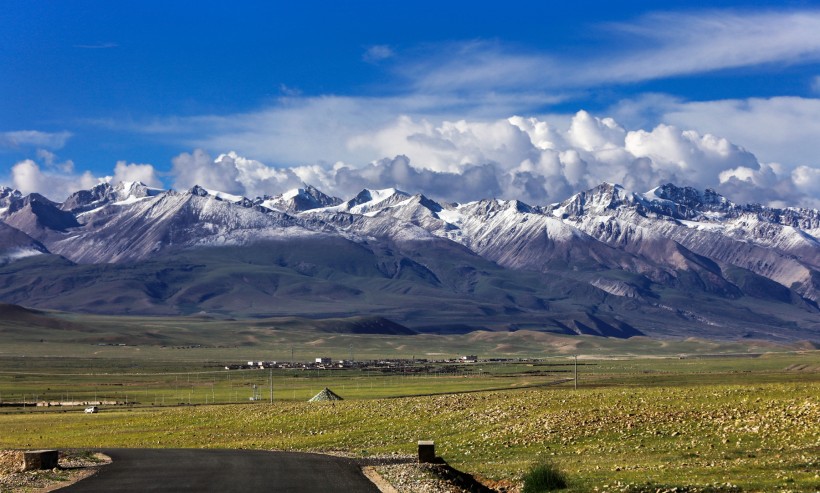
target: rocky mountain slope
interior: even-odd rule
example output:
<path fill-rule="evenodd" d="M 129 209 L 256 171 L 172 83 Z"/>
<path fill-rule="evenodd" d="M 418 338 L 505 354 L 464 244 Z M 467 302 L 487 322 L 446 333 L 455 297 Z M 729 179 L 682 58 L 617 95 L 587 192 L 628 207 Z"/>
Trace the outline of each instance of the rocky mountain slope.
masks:
<path fill-rule="evenodd" d="M 556 204 L 541 206 L 491 199 L 462 204 L 445 203 L 393 189 L 365 190 L 345 202 L 308 185 L 274 197 L 246 198 L 198 187 L 182 192 L 151 189 L 139 183 L 119 183 L 77 192 L 61 203 L 0 188 L 0 265 L 0 301 L 32 306 L 110 313 L 182 314 L 203 311 L 245 315 L 380 315 L 419 330 L 458 331 L 480 328 L 514 330 L 521 328 L 625 337 L 642 334 L 657 335 L 820 339 L 820 211 L 734 204 L 713 190 L 701 191 L 667 184 L 643 194 L 605 183 Z"/>

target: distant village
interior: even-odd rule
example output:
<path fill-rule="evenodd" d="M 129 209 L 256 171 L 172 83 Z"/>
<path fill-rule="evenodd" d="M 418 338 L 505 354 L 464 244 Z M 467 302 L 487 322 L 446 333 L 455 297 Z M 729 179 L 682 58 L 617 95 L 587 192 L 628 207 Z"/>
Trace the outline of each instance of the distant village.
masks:
<path fill-rule="evenodd" d="M 454 364 L 468 364 L 477 363 L 480 359 L 475 355 L 466 355 L 455 358 L 435 360 L 425 359 L 389 359 L 367 360 L 334 360 L 329 357 L 316 357 L 313 362 L 248 361 L 241 364 L 229 364 L 223 367 L 227 370 L 267 369 L 325 370 L 337 370 L 352 369 L 388 373 L 398 372 L 407 373 L 426 373 L 433 369 L 433 365 L 449 364 L 449 366 L 437 367 L 435 371 L 444 372 L 458 372 L 457 368 Z M 481 361 L 492 362 L 520 361 L 517 359 L 487 359 Z"/>

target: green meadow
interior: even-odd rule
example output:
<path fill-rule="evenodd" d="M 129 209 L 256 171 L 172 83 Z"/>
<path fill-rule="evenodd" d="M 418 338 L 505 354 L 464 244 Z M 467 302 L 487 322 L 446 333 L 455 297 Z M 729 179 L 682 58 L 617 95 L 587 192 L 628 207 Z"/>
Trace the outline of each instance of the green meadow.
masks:
<path fill-rule="evenodd" d="M 2 327 L 4 341 L 0 353 L 0 448 L 205 447 L 345 452 L 360 457 L 388 453 L 414 454 L 417 440 L 435 439 L 437 453 L 454 466 L 496 485 L 516 486 L 533 463 L 548 459 L 568 476 L 568 491 L 642 492 L 647 491 L 820 491 L 820 352 L 809 345 L 775 345 L 767 343 L 574 337 L 526 331 L 456 335 L 370 335 L 334 333 L 316 330 L 303 320 L 245 322 L 233 321 L 88 317 L 68 330 Z M 338 359 L 412 359 L 387 374 L 379 370 L 345 369 L 225 370 L 224 365 L 260 361 L 311 361 L 320 355 Z M 34 407 L 8 406 L 11 402 L 116 400 L 93 415 L 71 406 Z M 346 399 L 335 403 L 309 403 L 305 401 L 327 386 Z M 417 361 L 454 358 L 462 354 L 477 354 L 482 361 L 468 364 Z"/>
<path fill-rule="evenodd" d="M 569 476 L 569 491 L 655 491 L 659 487 L 711 488 L 702 491 L 819 491 L 820 472 L 820 356 L 816 351 L 746 357 L 632 358 L 579 358 L 578 389 L 574 384 L 574 361 L 567 358 L 518 363 L 462 365 L 456 373 L 365 375 L 358 371 L 208 370 L 202 367 L 181 373 L 174 363 L 113 359 L 110 369 L 100 360 L 83 374 L 79 360 L 62 359 L 62 372 L 21 371 L 20 358 L 3 358 L 4 369 L 0 376 L 4 396 L 23 388 L 34 390 L 48 384 L 73 399 L 121 383 L 114 395 L 130 394 L 128 405 L 103 406 L 99 414 L 87 415 L 74 408 L 4 408 L 0 418 L 0 448 L 206 447 L 347 452 L 359 456 L 392 452 L 413 453 L 417 439 L 435 439 L 438 453 L 457 468 L 501 484 L 517 485 L 524 472 L 537 460 L 549 459 Z M 333 403 L 309 403 L 305 400 L 327 385 L 346 399 Z M 254 382 L 260 390 L 262 401 L 247 401 Z M 273 404 L 268 398 L 272 375 Z"/>

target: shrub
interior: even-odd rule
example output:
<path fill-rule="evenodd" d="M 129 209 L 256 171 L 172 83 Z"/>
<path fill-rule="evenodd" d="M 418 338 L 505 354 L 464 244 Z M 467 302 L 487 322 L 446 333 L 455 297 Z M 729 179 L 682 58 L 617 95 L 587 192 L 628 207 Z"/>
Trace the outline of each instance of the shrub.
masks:
<path fill-rule="evenodd" d="M 566 475 L 558 469 L 555 465 L 549 462 L 540 462 L 533 465 L 523 478 L 523 486 L 522 493 L 539 493 L 562 489 L 567 487 Z"/>

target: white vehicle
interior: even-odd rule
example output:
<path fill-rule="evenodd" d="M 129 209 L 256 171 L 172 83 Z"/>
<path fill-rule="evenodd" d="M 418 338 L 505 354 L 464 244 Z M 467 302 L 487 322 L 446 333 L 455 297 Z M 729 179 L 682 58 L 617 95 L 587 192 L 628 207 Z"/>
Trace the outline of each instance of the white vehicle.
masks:
<path fill-rule="evenodd" d="M 87 413 L 97 413 L 98 411 L 98 407 L 96 406 L 88 406 L 90 407 L 86 407 L 84 412 Z"/>

